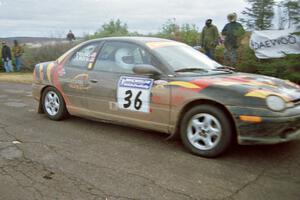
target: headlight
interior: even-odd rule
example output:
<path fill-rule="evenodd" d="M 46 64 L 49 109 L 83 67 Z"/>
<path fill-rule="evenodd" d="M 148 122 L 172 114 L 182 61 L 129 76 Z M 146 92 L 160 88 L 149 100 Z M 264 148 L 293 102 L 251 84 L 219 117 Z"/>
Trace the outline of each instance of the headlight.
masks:
<path fill-rule="evenodd" d="M 286 103 L 283 98 L 282 98 L 278 96 L 271 95 L 267 97 L 266 102 L 268 107 L 272 110 L 277 111 L 281 111 L 285 109 L 286 107 Z"/>

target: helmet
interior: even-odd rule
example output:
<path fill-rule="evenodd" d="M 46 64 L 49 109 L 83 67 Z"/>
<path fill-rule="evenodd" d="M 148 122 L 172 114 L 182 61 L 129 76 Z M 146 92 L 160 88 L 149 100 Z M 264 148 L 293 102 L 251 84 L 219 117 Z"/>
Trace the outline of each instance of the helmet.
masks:
<path fill-rule="evenodd" d="M 118 50 L 117 51 L 115 54 L 115 61 L 118 66 L 124 69 L 132 69 L 134 65 L 134 61 L 132 51 L 129 49 L 126 48 L 122 48 Z"/>
<path fill-rule="evenodd" d="M 235 22 L 237 19 L 237 14 L 235 13 L 232 13 L 228 14 L 227 18 L 229 22 Z"/>

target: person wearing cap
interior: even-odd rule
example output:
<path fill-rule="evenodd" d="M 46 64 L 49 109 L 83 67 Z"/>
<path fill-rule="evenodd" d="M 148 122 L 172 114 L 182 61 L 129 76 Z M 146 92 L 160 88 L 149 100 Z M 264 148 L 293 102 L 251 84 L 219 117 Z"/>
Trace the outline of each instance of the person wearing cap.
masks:
<path fill-rule="evenodd" d="M 219 37 L 219 32 L 216 26 L 212 24 L 212 19 L 207 19 L 204 27 L 201 33 L 201 38 L 200 42 L 201 46 L 204 50 L 206 55 L 212 59 L 214 59 L 214 55 L 216 46 L 218 45 Z"/>
<path fill-rule="evenodd" d="M 21 56 L 22 56 L 24 52 L 23 47 L 19 45 L 17 40 L 14 40 L 14 45 L 12 49 L 13 54 L 15 58 L 16 70 L 16 71 L 20 71 L 21 69 Z"/>
<path fill-rule="evenodd" d="M 224 44 L 225 48 L 224 53 L 224 64 L 228 66 L 235 66 L 237 61 L 237 50 L 240 46 L 241 40 L 245 32 L 244 28 L 243 27 L 240 23 L 236 22 L 237 20 L 237 15 L 236 13 L 232 13 L 227 16 L 229 23 L 227 23 L 224 27 L 222 31 L 222 34 L 225 38 Z"/>
<path fill-rule="evenodd" d="M 9 46 L 7 46 L 5 41 L 3 41 L 2 44 L 2 60 L 4 64 L 5 71 L 8 72 L 13 72 L 12 61 L 11 63 L 12 59 L 11 50 Z"/>

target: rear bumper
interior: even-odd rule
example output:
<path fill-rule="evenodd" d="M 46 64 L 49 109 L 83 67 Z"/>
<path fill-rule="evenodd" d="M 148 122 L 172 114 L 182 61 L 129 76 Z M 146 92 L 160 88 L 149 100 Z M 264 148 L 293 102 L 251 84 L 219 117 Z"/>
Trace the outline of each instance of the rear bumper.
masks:
<path fill-rule="evenodd" d="M 35 100 L 39 101 L 41 97 L 41 93 L 42 89 L 46 86 L 44 85 L 33 83 L 32 86 L 32 94 Z"/>
<path fill-rule="evenodd" d="M 46 85 L 44 85 L 33 83 L 32 86 L 32 94 L 35 100 L 39 102 L 38 104 L 38 108 L 37 112 L 39 113 L 43 113 L 43 110 L 42 105 L 40 99 L 41 99 L 41 95 L 42 91 L 45 86 Z"/>

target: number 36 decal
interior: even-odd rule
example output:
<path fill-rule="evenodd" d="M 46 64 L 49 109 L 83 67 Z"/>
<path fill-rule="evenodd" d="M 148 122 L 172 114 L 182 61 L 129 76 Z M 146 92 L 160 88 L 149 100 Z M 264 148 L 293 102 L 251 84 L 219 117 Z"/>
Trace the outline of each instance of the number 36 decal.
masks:
<path fill-rule="evenodd" d="M 128 96 L 125 97 L 125 101 L 128 103 L 123 104 L 124 109 L 125 108 L 129 108 L 130 107 L 132 103 L 132 99 L 133 93 L 131 90 L 128 90 L 124 93 Z M 142 91 L 139 91 L 134 99 L 134 107 L 136 110 L 140 110 L 141 107 L 143 102 L 141 101 L 143 100 L 139 99 L 140 95 L 141 97 Z"/>
<path fill-rule="evenodd" d="M 133 111 L 145 112 L 149 112 L 150 110 L 149 103 L 150 105 L 150 94 L 153 83 L 153 79 L 142 78 L 130 77 L 126 77 L 122 76 L 119 80 L 117 96 L 118 102 L 118 107 L 122 109 L 125 109 Z"/>

